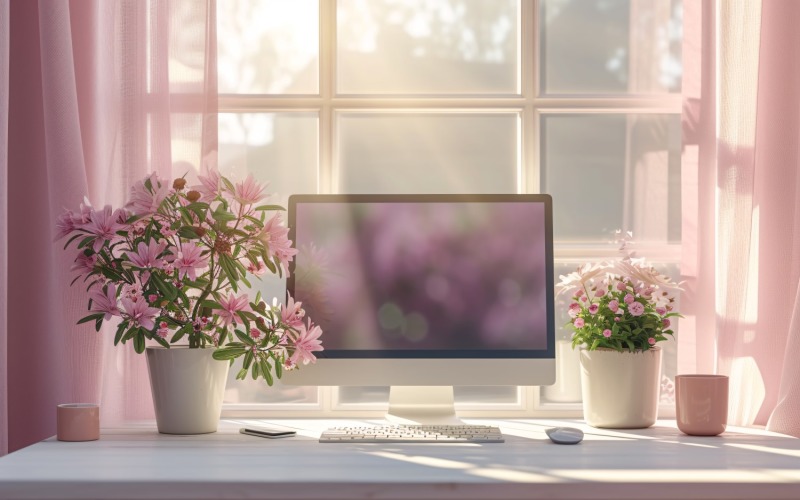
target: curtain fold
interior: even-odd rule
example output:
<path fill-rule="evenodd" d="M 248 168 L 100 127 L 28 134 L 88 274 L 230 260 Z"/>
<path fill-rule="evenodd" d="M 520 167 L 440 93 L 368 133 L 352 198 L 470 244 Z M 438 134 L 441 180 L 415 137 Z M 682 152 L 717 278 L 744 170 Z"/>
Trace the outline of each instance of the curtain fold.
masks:
<path fill-rule="evenodd" d="M 7 182 L 8 158 L 8 114 L 9 94 L 8 90 L 9 80 L 9 24 L 10 0 L 0 0 L 0 229 L 8 226 Z M 7 392 L 8 388 L 7 367 L 7 309 L 8 281 L 7 277 L 8 259 L 7 238 L 0 237 L 0 457 L 8 453 L 8 401 Z"/>
<path fill-rule="evenodd" d="M 69 287 L 75 250 L 63 251 L 63 242 L 53 242 L 56 218 L 65 208 L 75 210 L 86 195 L 95 208 L 108 204 L 121 207 L 131 184 L 153 170 L 167 178 L 197 171 L 203 158 L 216 150 L 216 133 L 208 130 L 216 124 L 215 3 L 211 0 L 46 0 L 12 3 L 0 0 L 0 21 L 7 26 L 0 41 L 0 74 L 9 91 L 0 93 L 8 106 L 8 120 L 0 104 L 0 121 L 10 124 L 7 141 L 0 142 L 0 152 L 9 145 L 0 167 L 0 301 L 8 310 L 0 312 L 0 455 L 55 434 L 55 404 L 67 402 L 100 402 L 103 425 L 116 421 L 153 417 L 144 357 L 135 355 L 131 345 L 113 347 L 113 328 L 98 331 L 75 322 L 86 313 L 87 297 L 81 282 Z M 6 129 L 0 126 L 0 141 Z"/>
<path fill-rule="evenodd" d="M 706 2 L 687 8 L 685 24 L 702 28 L 685 32 L 684 50 L 702 59 L 700 72 L 695 68 L 685 68 L 700 81 L 698 97 L 684 105 L 684 139 L 696 166 L 698 231 L 696 235 L 698 261 L 714 267 L 712 286 L 693 297 L 706 328 L 696 330 L 698 353 L 702 344 L 713 349 L 713 366 L 697 364 L 701 371 L 713 371 L 731 376 L 729 423 L 738 425 L 767 424 L 771 430 L 800 436 L 800 373 L 792 349 L 798 345 L 798 320 L 792 321 L 800 273 L 800 94 L 800 62 L 795 55 L 800 49 L 800 35 L 793 22 L 800 17 L 800 3 L 791 0 Z"/>

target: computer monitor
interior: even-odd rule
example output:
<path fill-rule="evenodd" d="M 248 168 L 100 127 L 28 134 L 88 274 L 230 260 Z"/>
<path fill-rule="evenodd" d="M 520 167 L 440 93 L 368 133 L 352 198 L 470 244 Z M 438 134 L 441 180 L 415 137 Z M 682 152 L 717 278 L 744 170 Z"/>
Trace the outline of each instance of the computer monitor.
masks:
<path fill-rule="evenodd" d="M 552 202 L 548 195 L 296 195 L 289 198 L 289 235 L 298 251 L 289 269 L 287 292 L 301 304 L 310 318 L 321 326 L 324 351 L 317 353 L 317 362 L 286 373 L 283 381 L 289 385 L 390 386 L 390 413 L 404 421 L 453 420 L 453 385 L 549 385 L 555 381 Z M 420 386 L 444 387 L 426 395 Z M 418 404 L 406 398 L 421 398 Z"/>

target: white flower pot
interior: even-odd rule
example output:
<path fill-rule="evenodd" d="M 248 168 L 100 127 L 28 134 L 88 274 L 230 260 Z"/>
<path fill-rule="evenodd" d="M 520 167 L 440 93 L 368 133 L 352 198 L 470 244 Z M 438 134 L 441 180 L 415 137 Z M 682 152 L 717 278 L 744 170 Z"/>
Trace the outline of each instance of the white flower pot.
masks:
<path fill-rule="evenodd" d="M 645 351 L 622 352 L 606 349 L 590 350 L 581 350 L 580 356 L 584 417 L 589 425 L 602 428 L 644 428 L 653 425 L 657 418 L 660 382 L 662 351 L 658 346 Z"/>
<path fill-rule="evenodd" d="M 182 346 L 174 346 L 169 349 L 161 347 L 147 347 L 146 355 L 157 422 L 159 432 L 167 434 L 199 434 L 216 432 L 219 421 L 229 365 L 228 361 L 219 361 L 212 358 L 214 349 L 189 348 Z"/>

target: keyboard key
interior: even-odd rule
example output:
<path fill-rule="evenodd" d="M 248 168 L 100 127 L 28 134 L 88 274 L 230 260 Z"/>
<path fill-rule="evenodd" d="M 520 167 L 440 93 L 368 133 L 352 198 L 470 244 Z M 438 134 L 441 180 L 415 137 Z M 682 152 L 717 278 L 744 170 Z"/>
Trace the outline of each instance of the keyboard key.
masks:
<path fill-rule="evenodd" d="M 388 426 L 355 426 L 330 428 L 323 432 L 319 439 L 321 443 L 357 442 L 362 443 L 422 443 L 426 442 L 449 443 L 500 443 L 505 441 L 498 427 L 475 425 L 390 425 Z"/>

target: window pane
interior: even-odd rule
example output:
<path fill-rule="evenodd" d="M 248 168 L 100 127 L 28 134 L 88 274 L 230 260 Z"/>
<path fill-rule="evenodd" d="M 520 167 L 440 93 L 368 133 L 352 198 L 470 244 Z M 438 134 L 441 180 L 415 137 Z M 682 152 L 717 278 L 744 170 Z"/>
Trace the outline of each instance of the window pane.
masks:
<path fill-rule="evenodd" d="M 542 189 L 553 196 L 554 210 L 554 235 L 556 240 L 585 243 L 610 241 L 616 229 L 632 231 L 635 241 L 657 243 L 679 243 L 681 222 L 680 175 L 681 136 L 680 116 L 655 114 L 566 114 L 543 116 L 541 130 L 542 158 Z"/>
<path fill-rule="evenodd" d="M 319 78 L 318 62 L 319 40 L 319 16 L 317 0 L 262 0 L 256 1 L 227 0 L 217 2 L 218 87 L 220 93 L 268 94 L 317 94 Z"/>
<path fill-rule="evenodd" d="M 338 93 L 347 94 L 372 93 L 388 94 L 493 93 L 518 93 L 519 83 L 518 56 L 520 4 L 515 0 L 339 0 L 337 15 L 337 57 Z"/>
<path fill-rule="evenodd" d="M 296 193 L 317 193 L 318 152 L 318 116 L 313 113 L 219 113 L 219 167 L 222 174 L 234 180 L 244 179 L 250 172 L 259 182 L 268 183 L 267 190 L 274 195 L 267 201 L 285 206 L 289 195 Z M 262 380 L 235 381 L 235 377 L 240 365 L 239 361 L 231 368 L 225 395 L 225 403 L 315 403 L 317 399 L 317 388 L 284 386 L 278 382 L 271 388 Z M 260 291 L 267 301 L 276 296 L 281 302 L 285 296 L 285 279 L 267 273 L 259 279 L 252 279 L 251 296 Z"/>
<path fill-rule="evenodd" d="M 516 113 L 486 113 L 410 114 L 354 113 L 340 115 L 338 122 L 339 150 L 339 191 L 343 193 L 515 193 L 517 189 L 519 119 Z"/>
<path fill-rule="evenodd" d="M 578 93 L 642 93 L 679 92 L 681 87 L 682 62 L 681 53 L 682 27 L 682 0 L 541 0 L 539 16 L 540 36 L 540 68 L 542 93 L 551 94 Z"/>

